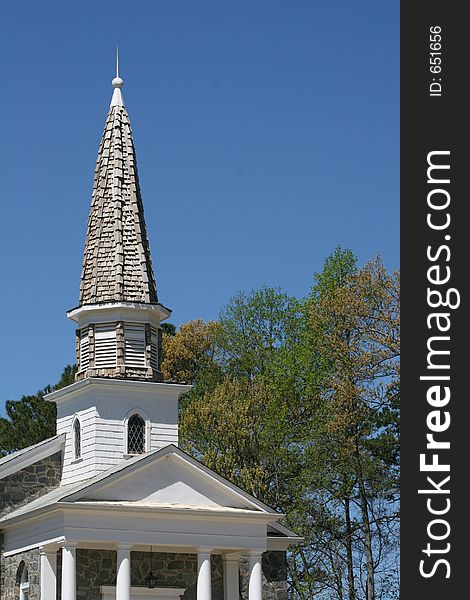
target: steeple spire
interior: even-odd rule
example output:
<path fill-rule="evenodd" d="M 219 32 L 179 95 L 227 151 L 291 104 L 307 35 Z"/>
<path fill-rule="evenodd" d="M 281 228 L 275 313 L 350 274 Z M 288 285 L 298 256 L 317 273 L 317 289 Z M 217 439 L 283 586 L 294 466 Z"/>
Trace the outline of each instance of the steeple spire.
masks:
<path fill-rule="evenodd" d="M 110 107 L 117 106 L 124 106 L 124 103 L 122 95 L 121 90 L 124 84 L 123 79 L 119 75 L 119 50 L 117 45 L 116 52 L 116 77 L 112 80 L 112 84 L 114 89 Z"/>
<path fill-rule="evenodd" d="M 130 121 L 120 93 L 124 82 L 119 75 L 119 57 L 116 53 L 116 76 L 112 82 L 114 91 L 98 153 L 95 171 L 92 198 L 86 236 L 80 288 L 79 307 L 68 312 L 68 316 L 78 323 L 77 340 L 78 379 L 90 376 L 114 377 L 161 381 L 159 348 L 161 337 L 160 322 L 172 313 L 159 303 L 151 260 Z"/>
<path fill-rule="evenodd" d="M 114 93 L 97 157 L 91 206 L 86 239 L 80 290 L 80 305 L 117 301 L 128 301 L 154 304 L 158 303 L 156 286 L 152 266 L 146 228 L 131 127 L 128 114 L 122 100 L 121 91 L 123 80 L 117 75 L 113 80 Z"/>

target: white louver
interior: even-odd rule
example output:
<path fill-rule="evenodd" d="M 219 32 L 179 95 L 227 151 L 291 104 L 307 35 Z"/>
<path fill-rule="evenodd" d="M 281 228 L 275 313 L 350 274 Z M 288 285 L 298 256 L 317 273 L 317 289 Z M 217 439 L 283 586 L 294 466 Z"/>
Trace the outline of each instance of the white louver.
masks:
<path fill-rule="evenodd" d="M 116 365 L 116 326 L 114 323 L 95 325 L 95 349 L 94 368 L 113 367 Z"/>
<path fill-rule="evenodd" d="M 151 357 L 150 361 L 152 369 L 158 370 L 158 331 L 155 327 L 151 327 Z"/>
<path fill-rule="evenodd" d="M 134 367 L 146 367 L 145 352 L 146 343 L 145 342 L 145 328 L 143 324 L 136 324 L 124 323 L 124 359 L 126 365 Z"/>
<path fill-rule="evenodd" d="M 89 365 L 89 345 L 88 330 L 88 326 L 80 331 L 80 370 L 86 370 Z"/>

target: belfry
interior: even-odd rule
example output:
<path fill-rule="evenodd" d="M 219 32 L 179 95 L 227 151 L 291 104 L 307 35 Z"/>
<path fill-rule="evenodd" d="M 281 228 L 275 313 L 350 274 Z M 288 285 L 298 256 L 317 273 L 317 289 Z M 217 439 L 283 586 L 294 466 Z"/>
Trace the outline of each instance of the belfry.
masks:
<path fill-rule="evenodd" d="M 135 600 L 139 599 L 232 600 L 287 600 L 286 550 L 300 538 L 278 522 L 284 517 L 178 449 L 178 398 L 191 386 L 163 381 L 161 370 L 161 324 L 172 312 L 159 302 L 148 239 L 131 127 L 122 92 L 123 82 L 118 71 L 112 82 L 114 91 L 98 153 L 85 244 L 78 305 L 66 314 L 76 325 L 77 381 L 48 395 L 45 399 L 57 405 L 57 435 L 0 459 L 1 600 Z"/>

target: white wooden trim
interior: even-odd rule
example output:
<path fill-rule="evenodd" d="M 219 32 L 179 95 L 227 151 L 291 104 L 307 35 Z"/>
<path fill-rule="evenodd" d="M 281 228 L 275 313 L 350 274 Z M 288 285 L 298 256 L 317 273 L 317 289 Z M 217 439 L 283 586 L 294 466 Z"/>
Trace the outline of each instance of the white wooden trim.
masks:
<path fill-rule="evenodd" d="M 145 311 L 150 315 L 154 314 L 159 321 L 163 321 L 171 316 L 171 310 L 161 304 L 134 303 L 132 302 L 112 302 L 108 303 L 82 306 L 70 310 L 66 313 L 67 317 L 76 322 L 83 321 L 87 318 L 89 319 L 94 316 L 103 311 L 115 311 L 126 316 L 137 310 L 141 315 Z M 122 317 L 116 320 L 124 320 Z"/>
<path fill-rule="evenodd" d="M 89 377 L 48 394 L 44 398 L 48 401 L 58 402 L 71 400 L 81 392 L 84 387 L 90 387 L 99 386 L 103 388 L 112 387 L 129 388 L 129 392 L 133 389 L 145 389 L 149 391 L 153 391 L 156 395 L 178 396 L 190 390 L 193 385 L 181 384 L 159 383 L 155 382 L 139 381 L 105 378 Z"/>
<path fill-rule="evenodd" d="M 130 590 L 132 600 L 139 598 L 145 599 L 146 598 L 160 598 L 160 600 L 174 600 L 180 598 L 186 590 L 183 588 L 157 588 L 150 589 L 143 587 L 131 587 Z M 116 586 L 101 586 L 100 589 L 103 600 L 115 600 L 116 596 Z"/>
<path fill-rule="evenodd" d="M 291 546 L 296 545 L 303 541 L 304 538 L 295 536 L 289 537 L 271 537 L 267 536 L 267 549 L 270 551 L 287 551 Z"/>
<path fill-rule="evenodd" d="M 26 546 L 10 551 L 4 552 L 4 557 L 8 557 L 37 548 L 44 546 L 53 545 L 57 544 L 57 547 L 61 545 L 65 540 L 65 536 L 61 536 L 51 539 L 50 539 Z"/>
<path fill-rule="evenodd" d="M 56 600 L 57 586 L 57 553 L 55 549 L 47 548 L 40 548 L 40 596 L 41 600 Z"/>
<path fill-rule="evenodd" d="M 0 480 L 8 476 L 26 468 L 31 465 L 48 457 L 64 449 L 65 441 L 65 434 L 59 434 L 59 435 L 25 450 L 21 455 L 15 456 L 8 460 L 5 460 L 9 457 L 4 457 L 5 462 L 0 467 Z"/>

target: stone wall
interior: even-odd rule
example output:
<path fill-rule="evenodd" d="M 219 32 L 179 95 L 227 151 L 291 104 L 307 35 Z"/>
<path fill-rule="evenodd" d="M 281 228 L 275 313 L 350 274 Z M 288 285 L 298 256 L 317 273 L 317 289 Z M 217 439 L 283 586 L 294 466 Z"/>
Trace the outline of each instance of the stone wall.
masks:
<path fill-rule="evenodd" d="M 29 600 L 40 600 L 40 556 L 38 548 L 9 557 L 4 557 L 2 554 L 1 567 L 0 592 L 1 600 L 18 600 L 19 596 L 19 584 L 24 567 L 28 569 L 29 591 Z"/>
<path fill-rule="evenodd" d="M 262 561 L 263 585 L 263 600 L 287 600 L 287 570 L 286 553 L 270 551 L 263 554 Z M 240 561 L 240 596 L 242 600 L 248 600 L 248 583 L 249 561 L 248 557 L 242 557 Z"/>
<path fill-rule="evenodd" d="M 116 552 L 112 550 L 99 550 L 77 549 L 76 553 L 77 585 L 77 600 L 101 600 L 100 586 L 105 585 L 116 585 Z"/>
<path fill-rule="evenodd" d="M 197 556 L 193 554 L 154 553 L 153 558 L 153 571 L 158 577 L 157 587 L 174 587 L 187 589 L 183 596 L 183 600 L 196 600 L 197 570 Z M 150 570 L 150 553 L 142 552 L 131 552 L 131 578 L 132 584 L 137 586 L 146 585 L 145 578 Z M 223 571 L 221 555 L 212 555 L 211 560 L 212 582 L 212 600 L 223 600 Z"/>
<path fill-rule="evenodd" d="M 62 451 L 35 463 L 26 468 L 0 480 L 0 516 L 2 516 L 59 486 L 62 472 Z"/>
<path fill-rule="evenodd" d="M 101 600 L 100 587 L 104 585 L 116 585 L 116 551 L 77 549 L 77 600 Z M 192 554 L 153 553 L 153 570 L 158 576 L 157 587 L 178 587 L 186 589 L 183 600 L 196 600 L 197 564 L 197 556 Z M 150 570 L 150 552 L 131 552 L 131 586 L 146 586 L 145 579 Z M 222 560 L 220 556 L 212 556 L 213 600 L 223 600 L 223 583 Z M 57 569 L 60 571 L 60 560 Z"/>

